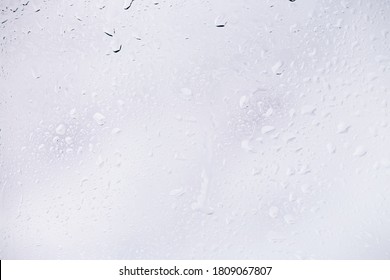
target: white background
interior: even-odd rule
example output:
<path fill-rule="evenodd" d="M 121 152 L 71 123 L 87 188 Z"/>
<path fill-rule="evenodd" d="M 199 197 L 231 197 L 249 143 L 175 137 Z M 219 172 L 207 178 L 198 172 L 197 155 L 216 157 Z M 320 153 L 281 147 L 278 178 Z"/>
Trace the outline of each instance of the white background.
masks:
<path fill-rule="evenodd" d="M 156 260 L 152 261 L 2 261 L 2 279 L 7 280 L 31 279 L 33 280 L 38 279 L 43 280 L 56 278 L 60 280 L 77 279 L 163 279 L 246 279 L 267 279 L 272 280 L 295 279 L 305 280 L 316 279 L 321 280 L 350 278 L 360 280 L 369 279 L 384 280 L 389 279 L 390 274 L 389 261 L 187 261 L 159 261 Z M 146 268 L 172 268 L 176 266 L 181 269 L 188 268 L 201 268 L 205 271 L 208 269 L 210 273 L 198 276 L 119 276 L 119 270 L 125 266 L 131 268 L 141 267 Z M 255 275 L 249 276 L 215 276 L 211 274 L 214 266 L 230 267 L 263 266 L 272 266 L 271 274 L 264 276 L 259 276 Z"/>

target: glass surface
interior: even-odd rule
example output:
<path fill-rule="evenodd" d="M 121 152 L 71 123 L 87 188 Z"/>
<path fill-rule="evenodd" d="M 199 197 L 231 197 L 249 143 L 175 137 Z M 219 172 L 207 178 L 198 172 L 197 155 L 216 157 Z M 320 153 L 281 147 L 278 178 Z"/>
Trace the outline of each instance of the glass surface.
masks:
<path fill-rule="evenodd" d="M 0 0 L 0 259 L 390 259 L 390 131 L 389 127 L 390 53 L 390 1 L 272 0 L 214 0 L 56 1 Z"/>

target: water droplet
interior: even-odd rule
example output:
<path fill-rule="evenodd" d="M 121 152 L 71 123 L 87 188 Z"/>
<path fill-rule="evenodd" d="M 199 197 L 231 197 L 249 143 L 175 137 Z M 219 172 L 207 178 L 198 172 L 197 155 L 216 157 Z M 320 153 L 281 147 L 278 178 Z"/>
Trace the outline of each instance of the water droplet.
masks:
<path fill-rule="evenodd" d="M 116 53 L 120 52 L 122 48 L 122 44 L 116 39 L 114 37 L 114 39 L 111 43 L 111 47 L 113 52 Z"/>
<path fill-rule="evenodd" d="M 255 176 L 260 175 L 262 173 L 262 169 L 260 168 L 253 168 L 252 171 L 252 175 Z"/>
<path fill-rule="evenodd" d="M 69 145 L 73 143 L 73 141 L 71 137 L 66 137 L 65 140 L 65 142 Z"/>
<path fill-rule="evenodd" d="M 101 169 L 103 167 L 105 162 L 103 158 L 101 157 L 103 156 L 99 156 L 96 162 L 96 163 Z"/>
<path fill-rule="evenodd" d="M 280 212 L 278 207 L 273 206 L 271 207 L 270 208 L 268 212 L 269 216 L 274 219 L 278 217 L 279 216 L 279 212 Z"/>
<path fill-rule="evenodd" d="M 363 146 L 360 146 L 356 147 L 356 148 L 353 154 L 353 155 L 357 157 L 360 157 L 364 156 L 367 152 L 366 148 Z"/>
<path fill-rule="evenodd" d="M 288 224 L 294 224 L 296 222 L 296 218 L 292 215 L 290 214 L 288 214 L 283 217 L 285 222 Z"/>
<path fill-rule="evenodd" d="M 254 150 L 252 146 L 251 145 L 249 140 L 243 140 L 241 143 L 241 148 L 245 150 L 247 152 L 253 152 Z"/>
<path fill-rule="evenodd" d="M 215 22 L 214 22 L 216 27 L 225 27 L 226 23 L 227 25 L 227 21 L 225 17 L 226 16 L 220 15 L 222 16 L 218 16 L 215 20 Z"/>
<path fill-rule="evenodd" d="M 342 122 L 338 124 L 337 127 L 337 133 L 341 134 L 342 133 L 347 133 L 350 128 L 350 125 L 347 124 L 343 122 Z"/>
<path fill-rule="evenodd" d="M 267 126 L 263 126 L 261 129 L 261 133 L 264 134 L 266 134 L 271 132 L 275 130 L 276 129 L 272 126 L 265 125 Z"/>
<path fill-rule="evenodd" d="M 327 150 L 330 154 L 334 154 L 336 150 L 336 148 L 332 143 L 328 143 L 326 146 Z"/>
<path fill-rule="evenodd" d="M 105 120 L 106 120 L 105 116 L 100 113 L 95 113 L 93 116 L 93 118 L 98 125 L 103 126 L 105 124 Z"/>
<path fill-rule="evenodd" d="M 64 135 L 66 133 L 66 129 L 65 125 L 61 124 L 59 125 L 58 125 L 56 129 L 56 133 L 59 135 Z"/>
<path fill-rule="evenodd" d="M 282 74 L 281 67 L 283 66 L 283 62 L 281 61 L 279 61 L 275 63 L 272 67 L 272 72 L 277 75 L 281 75 Z"/>
<path fill-rule="evenodd" d="M 180 188 L 172 190 L 171 190 L 169 194 L 171 196 L 178 196 L 176 197 L 184 195 L 185 191 L 184 188 Z"/>
<path fill-rule="evenodd" d="M 113 128 L 111 132 L 112 135 L 115 135 L 121 133 L 121 129 L 119 128 Z"/>
<path fill-rule="evenodd" d="M 301 187 L 301 191 L 305 194 L 311 193 L 312 191 L 312 186 L 309 184 L 303 184 Z"/>
<path fill-rule="evenodd" d="M 123 9 L 126 10 L 130 9 L 132 5 L 135 0 L 124 0 Z"/>
<path fill-rule="evenodd" d="M 77 116 L 76 109 L 74 108 L 70 110 L 69 114 L 72 119 L 77 119 Z"/>
<path fill-rule="evenodd" d="M 243 109 L 248 107 L 249 105 L 249 100 L 248 96 L 244 95 L 245 96 L 241 96 L 239 103 L 240 104 L 240 108 L 242 108 Z"/>
<path fill-rule="evenodd" d="M 273 110 L 274 109 L 270 108 L 266 111 L 267 112 L 262 115 L 265 117 L 269 117 L 273 114 Z"/>
<path fill-rule="evenodd" d="M 296 139 L 296 135 L 291 133 L 286 133 L 286 135 L 284 137 L 284 141 L 287 143 L 291 142 Z"/>
<path fill-rule="evenodd" d="M 181 90 L 181 94 L 182 93 L 184 97 L 188 98 L 192 96 L 192 91 L 190 89 L 186 88 L 182 88 Z"/>
<path fill-rule="evenodd" d="M 315 113 L 316 109 L 316 107 L 311 105 L 306 105 L 302 107 L 301 110 L 301 114 L 304 115 L 313 115 Z"/>

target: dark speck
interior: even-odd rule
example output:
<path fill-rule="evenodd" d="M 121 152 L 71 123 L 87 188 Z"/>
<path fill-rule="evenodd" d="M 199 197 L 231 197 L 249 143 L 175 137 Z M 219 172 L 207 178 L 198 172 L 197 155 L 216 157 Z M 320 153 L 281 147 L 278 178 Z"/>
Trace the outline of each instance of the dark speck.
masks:
<path fill-rule="evenodd" d="M 114 53 L 117 53 L 121 51 L 122 45 L 120 45 L 119 49 L 115 50 L 114 49 Z"/>
<path fill-rule="evenodd" d="M 134 1 L 135 0 L 133 0 L 128 4 L 129 5 L 123 8 L 126 10 L 130 9 Z"/>

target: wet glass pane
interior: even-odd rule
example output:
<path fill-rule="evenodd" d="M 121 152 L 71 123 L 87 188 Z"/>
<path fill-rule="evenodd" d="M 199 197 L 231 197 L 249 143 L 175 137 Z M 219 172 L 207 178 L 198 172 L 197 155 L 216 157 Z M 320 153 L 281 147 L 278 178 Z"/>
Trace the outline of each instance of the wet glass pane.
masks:
<path fill-rule="evenodd" d="M 389 128 L 390 60 L 390 1 L 274 0 L 189 1 L 181 0 L 86 1 L 0 0 L 0 259 L 350 259 L 388 259 L 390 255 L 390 132 Z"/>

